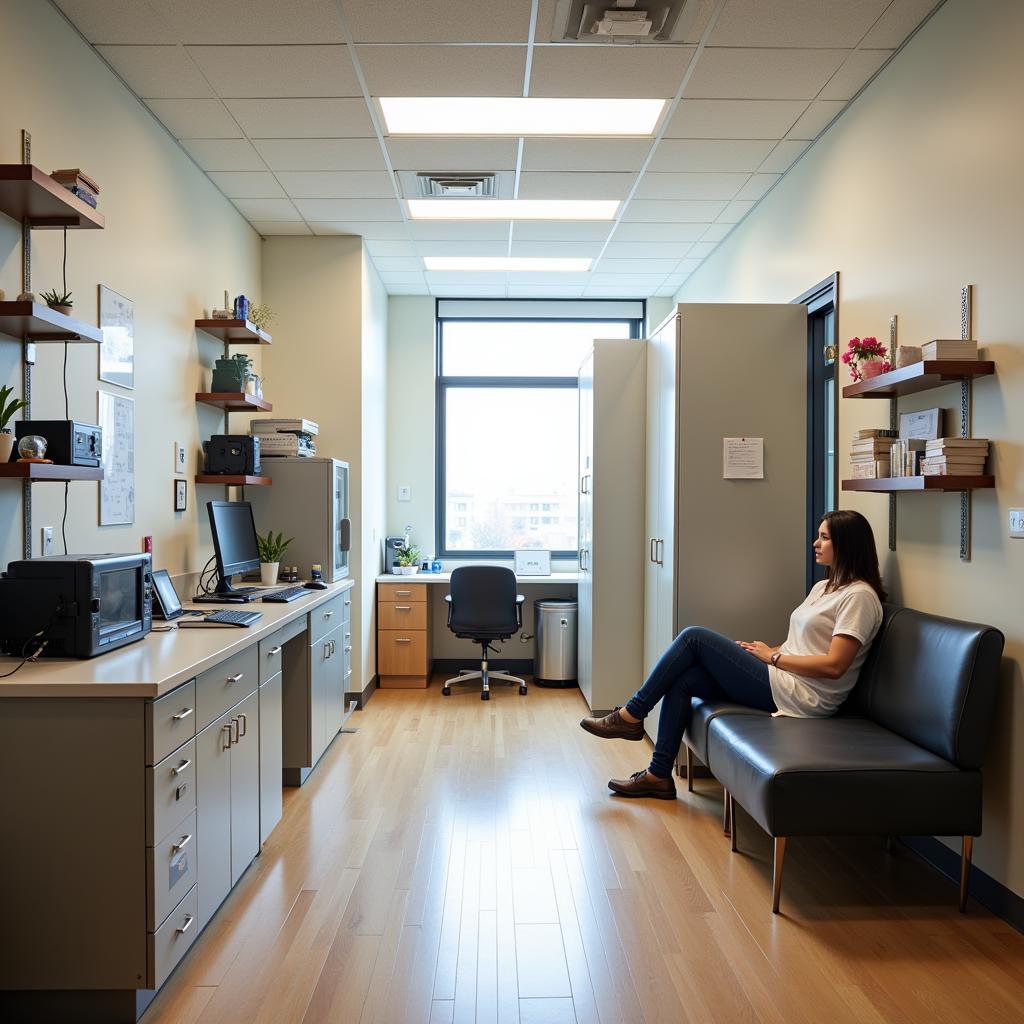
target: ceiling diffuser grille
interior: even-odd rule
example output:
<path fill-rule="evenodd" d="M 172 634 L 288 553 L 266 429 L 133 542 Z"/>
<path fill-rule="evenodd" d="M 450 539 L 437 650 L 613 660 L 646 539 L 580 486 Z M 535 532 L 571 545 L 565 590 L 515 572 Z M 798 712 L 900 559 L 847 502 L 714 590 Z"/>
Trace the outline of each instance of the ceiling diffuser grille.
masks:
<path fill-rule="evenodd" d="M 687 0 L 559 0 L 554 22 L 555 29 L 553 39 L 559 41 L 598 43 L 656 43 L 672 41 L 678 20 Z"/>
<path fill-rule="evenodd" d="M 422 172 L 417 175 L 422 197 L 455 198 L 493 197 L 496 193 L 496 176 L 495 172 L 469 173 L 454 173 Z"/>

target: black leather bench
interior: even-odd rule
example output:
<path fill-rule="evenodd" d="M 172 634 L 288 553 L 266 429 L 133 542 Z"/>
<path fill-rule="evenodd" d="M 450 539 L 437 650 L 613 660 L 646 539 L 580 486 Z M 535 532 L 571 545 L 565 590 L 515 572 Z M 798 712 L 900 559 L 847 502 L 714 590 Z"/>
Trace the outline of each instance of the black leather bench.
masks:
<path fill-rule="evenodd" d="M 694 699 L 694 715 L 684 738 L 689 790 L 693 788 L 693 754 L 701 759 L 726 790 L 725 826 L 736 850 L 735 805 L 740 804 L 774 839 L 773 912 L 778 913 L 785 842 L 791 837 L 817 835 L 958 835 L 962 837 L 960 909 L 965 910 L 973 836 L 981 835 L 982 791 L 981 767 L 992 721 L 1004 637 L 997 629 L 887 605 L 880 630 L 854 690 L 835 717 L 812 719 L 774 717 L 754 709 Z"/>

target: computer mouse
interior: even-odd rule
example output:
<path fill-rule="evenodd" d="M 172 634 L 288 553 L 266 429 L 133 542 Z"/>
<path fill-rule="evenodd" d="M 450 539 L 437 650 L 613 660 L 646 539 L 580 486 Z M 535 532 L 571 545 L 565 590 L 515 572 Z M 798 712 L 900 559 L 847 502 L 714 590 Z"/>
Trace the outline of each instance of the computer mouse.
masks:
<path fill-rule="evenodd" d="M 327 584 L 320 581 L 311 580 L 302 585 L 305 589 L 316 590 L 320 590 L 327 589 Z"/>

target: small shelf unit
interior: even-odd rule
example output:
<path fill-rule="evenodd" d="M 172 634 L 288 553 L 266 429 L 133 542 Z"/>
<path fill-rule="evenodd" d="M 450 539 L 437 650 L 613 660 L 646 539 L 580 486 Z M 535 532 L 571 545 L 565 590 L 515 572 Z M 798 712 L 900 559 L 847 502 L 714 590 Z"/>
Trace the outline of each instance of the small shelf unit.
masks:
<path fill-rule="evenodd" d="M 935 361 L 922 361 L 898 368 L 875 377 L 848 385 L 843 388 L 843 398 L 893 399 L 940 387 L 947 384 L 992 374 L 994 370 L 994 361 L 956 360 L 939 360 Z"/>
<path fill-rule="evenodd" d="M 0 212 L 35 229 L 103 229 L 105 225 L 104 216 L 73 194 L 50 176 L 31 164 L 0 164 Z"/>
<path fill-rule="evenodd" d="M 221 340 L 225 345 L 242 344 L 251 344 L 268 345 L 272 344 L 272 338 L 270 334 L 264 331 L 248 320 L 204 319 L 196 319 L 195 328 Z"/>
<path fill-rule="evenodd" d="M 273 482 L 272 478 L 263 476 L 245 475 L 201 474 L 197 474 L 194 479 L 195 484 L 212 484 L 224 486 L 270 486 Z"/>
<path fill-rule="evenodd" d="M 990 488 L 995 487 L 995 477 L 990 475 L 970 476 L 930 476 L 917 475 L 902 477 L 843 480 L 841 488 L 845 491 L 857 491 L 891 493 L 914 491 L 961 491 Z"/>
<path fill-rule="evenodd" d="M 273 412 L 273 404 L 257 396 L 246 393 L 219 393 L 196 393 L 195 398 L 197 403 L 213 406 L 228 412 Z"/>
<path fill-rule="evenodd" d="M 61 482 L 87 480 L 98 481 L 104 478 L 103 468 L 97 467 L 72 466 L 43 463 L 8 462 L 0 465 L 0 479 L 17 479 L 30 482 Z"/>
<path fill-rule="evenodd" d="M 73 342 L 99 344 L 102 339 L 102 332 L 97 328 L 60 313 L 43 304 L 28 302 L 5 301 L 0 303 L 0 333 L 16 339 L 35 343 L 46 342 Z"/>

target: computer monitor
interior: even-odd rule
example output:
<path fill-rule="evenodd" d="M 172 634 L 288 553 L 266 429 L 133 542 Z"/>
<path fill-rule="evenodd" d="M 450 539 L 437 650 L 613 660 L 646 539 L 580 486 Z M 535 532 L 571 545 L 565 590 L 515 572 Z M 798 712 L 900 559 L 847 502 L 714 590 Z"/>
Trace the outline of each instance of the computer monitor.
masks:
<path fill-rule="evenodd" d="M 233 574 L 258 569 L 260 564 L 257 538 L 251 504 L 247 502 L 209 501 L 207 505 L 209 513 L 218 574 L 216 593 L 224 595 L 236 592 L 229 581 Z"/>

